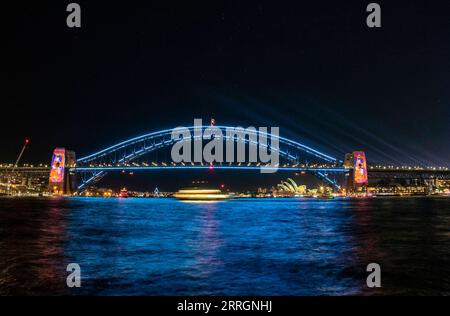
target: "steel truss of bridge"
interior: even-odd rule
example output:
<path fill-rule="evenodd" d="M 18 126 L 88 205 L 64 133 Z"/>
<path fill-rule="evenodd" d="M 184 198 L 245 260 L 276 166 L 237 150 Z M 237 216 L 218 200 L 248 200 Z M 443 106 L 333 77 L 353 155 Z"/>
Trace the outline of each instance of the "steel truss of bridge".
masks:
<path fill-rule="evenodd" d="M 209 164 L 192 164 L 188 163 L 174 164 L 161 161 L 154 163 L 137 162 L 140 158 L 147 154 L 151 154 L 169 147 L 183 139 L 172 139 L 174 129 L 168 129 L 139 136 L 109 147 L 87 156 L 78 159 L 75 167 L 70 170 L 81 175 L 79 190 L 101 179 L 108 171 L 121 170 L 166 170 L 175 169 L 180 170 L 206 169 L 211 168 Z M 220 129 L 223 133 L 220 139 L 224 141 L 232 141 L 236 143 L 244 144 L 250 147 L 261 146 L 272 152 L 277 152 L 285 161 L 276 167 L 252 163 L 214 163 L 213 169 L 253 170 L 262 169 L 269 172 L 278 170 L 293 171 L 309 171 L 333 186 L 338 187 L 337 181 L 327 176 L 332 173 L 343 173 L 347 171 L 342 166 L 342 161 L 296 141 L 262 131 L 252 130 L 245 130 L 246 136 L 228 136 L 227 131 L 235 128 L 224 126 L 214 126 L 215 129 Z M 210 126 L 191 126 L 182 128 L 190 133 L 193 141 L 202 137 L 196 135 L 196 131 L 210 128 Z M 271 144 L 273 139 L 277 141 L 278 145 Z"/>
<path fill-rule="evenodd" d="M 277 152 L 282 159 L 278 166 L 255 163 L 226 163 L 214 162 L 213 167 L 206 163 L 179 163 L 165 162 L 164 158 L 156 162 L 149 162 L 154 159 L 144 155 L 158 154 L 162 150 L 170 147 L 182 139 L 172 139 L 173 129 L 166 129 L 132 138 L 78 159 L 75 165 L 66 168 L 70 173 L 75 174 L 80 178 L 78 189 L 81 190 L 99 180 L 109 172 L 115 171 L 164 170 L 200 170 L 204 169 L 227 170 L 259 170 L 263 169 L 277 171 L 308 172 L 315 175 L 327 183 L 339 189 L 339 185 L 334 177 L 350 173 L 352 169 L 344 168 L 344 162 L 300 142 L 279 136 L 274 136 L 280 145 L 274 147 L 271 142 L 273 137 L 270 133 L 258 131 L 248 131 L 248 139 L 236 136 L 222 136 L 223 140 L 231 140 L 236 143 L 243 143 L 250 147 L 260 145 L 271 151 Z M 396 167 L 368 166 L 369 177 L 386 177 L 433 178 L 437 177 L 445 179 L 450 178 L 450 171 L 446 168 L 442 168 Z M 35 173 L 50 172 L 50 167 L 17 167 L 14 173 Z M 191 132 L 194 140 L 196 128 L 206 129 L 211 126 L 193 126 L 184 128 Z M 214 126 L 224 132 L 231 127 L 223 126 Z M 260 139 L 267 139 L 261 144 Z M 10 172 L 7 167 L 3 172 Z M 0 176 L 3 171 L 0 165 Z"/>

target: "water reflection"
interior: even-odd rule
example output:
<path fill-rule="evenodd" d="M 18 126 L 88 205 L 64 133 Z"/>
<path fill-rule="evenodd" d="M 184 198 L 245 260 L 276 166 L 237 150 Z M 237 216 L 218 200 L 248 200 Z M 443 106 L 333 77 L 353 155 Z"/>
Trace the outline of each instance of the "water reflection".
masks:
<path fill-rule="evenodd" d="M 220 248 L 224 241 L 220 239 L 219 224 L 215 217 L 218 210 L 217 203 L 206 203 L 201 205 L 200 211 L 198 215 L 198 223 L 199 227 L 198 236 L 193 246 L 193 252 L 196 264 L 192 267 L 197 277 L 206 278 L 217 271 L 217 267 L 221 265 L 222 262 L 219 256 L 219 252 Z"/>
<path fill-rule="evenodd" d="M 64 250 L 63 246 L 65 234 L 65 217 L 64 213 L 70 206 L 70 202 L 62 199 L 40 200 L 21 200 L 21 209 L 17 210 L 12 208 L 17 202 L 12 199 L 2 199 L 1 204 L 0 257 L 0 294 L 62 294 L 67 286 L 59 280 L 64 279 L 65 267 L 62 263 L 64 259 Z M 39 206 L 39 212 L 34 208 Z"/>
<path fill-rule="evenodd" d="M 167 199 L 102 199 L 86 198 L 64 199 L 16 199 L 2 198 L 0 204 L 0 294 L 23 294 L 192 295 L 198 294 L 217 295 L 310 295 L 383 294 L 450 294 L 450 237 L 448 231 L 450 223 L 450 201 L 446 199 L 309 200 L 303 199 L 237 200 L 220 203 L 188 203 Z M 378 262 L 382 268 L 382 288 L 374 290 L 366 288 L 366 265 L 372 262 Z M 79 263 L 82 271 L 82 289 L 66 289 L 66 265 L 71 262 Z"/>

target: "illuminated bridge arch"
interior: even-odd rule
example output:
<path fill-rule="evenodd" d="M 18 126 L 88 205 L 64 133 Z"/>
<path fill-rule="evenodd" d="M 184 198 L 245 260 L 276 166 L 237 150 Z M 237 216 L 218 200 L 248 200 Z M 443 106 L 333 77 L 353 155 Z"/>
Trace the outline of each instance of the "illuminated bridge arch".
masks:
<path fill-rule="evenodd" d="M 173 169 L 205 169 L 210 166 L 202 164 L 196 165 L 176 164 L 172 162 L 162 162 L 162 164 L 139 164 L 134 163 L 138 158 L 150 153 L 169 147 L 182 139 L 172 139 L 172 132 L 176 129 L 166 129 L 132 138 L 78 159 L 76 167 L 71 169 L 76 172 L 82 177 L 78 189 L 81 190 L 88 185 L 100 180 L 109 171 L 118 170 Z M 252 141 L 249 136 L 254 136 L 259 144 L 260 136 L 266 137 L 268 149 L 277 151 L 277 149 L 271 146 L 270 140 L 275 136 L 279 142 L 279 157 L 284 159 L 285 163 L 278 166 L 279 170 L 303 170 L 312 172 L 320 178 L 333 185 L 339 187 L 336 181 L 329 178 L 327 173 L 340 173 L 348 171 L 342 167 L 342 161 L 296 141 L 261 131 L 244 129 L 245 138 L 232 137 L 234 142 L 244 142 L 248 144 Z M 241 164 L 215 163 L 213 168 L 232 169 L 259 169 L 261 165 Z M 224 141 L 228 139 L 226 129 L 235 129 L 235 127 L 219 126 L 214 126 L 222 131 Z M 193 140 L 194 129 L 200 129 L 199 126 L 183 127 L 189 131 Z M 205 129 L 211 126 L 202 126 L 202 136 Z"/>

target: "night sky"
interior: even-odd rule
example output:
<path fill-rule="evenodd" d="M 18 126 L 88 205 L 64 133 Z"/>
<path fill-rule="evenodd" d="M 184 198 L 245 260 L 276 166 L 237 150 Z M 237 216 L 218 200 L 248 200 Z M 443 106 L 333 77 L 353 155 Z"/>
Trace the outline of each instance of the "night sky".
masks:
<path fill-rule="evenodd" d="M 32 139 L 22 162 L 49 162 L 52 149 L 60 145 L 74 150 L 81 156 L 140 134 L 181 125 L 192 125 L 194 118 L 202 118 L 207 122 L 212 114 L 220 125 L 280 126 L 281 135 L 299 140 L 341 159 L 346 151 L 365 149 L 369 162 L 417 164 L 450 165 L 450 12 L 446 1 L 378 1 L 382 9 L 382 29 L 369 29 L 366 25 L 366 6 L 371 1 L 182 1 L 145 1 L 141 2 L 79 1 L 82 11 L 82 29 L 71 29 L 66 26 L 66 6 L 70 1 L 55 1 L 50 5 L 42 0 L 2 9 L 2 20 L 8 24 L 3 30 L 3 56 L 2 131 L 1 162 L 13 162 L 26 136 Z"/>

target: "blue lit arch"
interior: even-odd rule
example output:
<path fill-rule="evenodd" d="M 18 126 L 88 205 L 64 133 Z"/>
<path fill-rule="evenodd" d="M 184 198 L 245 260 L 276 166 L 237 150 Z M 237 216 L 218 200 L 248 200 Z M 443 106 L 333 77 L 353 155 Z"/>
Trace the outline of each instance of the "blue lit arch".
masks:
<path fill-rule="evenodd" d="M 173 129 L 167 129 L 159 131 L 153 132 L 129 139 L 86 156 L 78 159 L 77 166 L 73 169 L 82 175 L 82 180 L 78 190 L 82 190 L 86 185 L 94 183 L 102 178 L 108 171 L 125 169 L 121 165 L 131 162 L 141 156 L 172 145 L 178 140 L 173 140 L 171 136 Z M 279 136 L 273 136 L 269 133 L 258 131 L 245 130 L 245 133 L 255 136 L 259 142 L 260 135 L 267 137 L 269 140 L 273 137 L 277 137 L 279 141 L 279 152 L 280 156 L 291 162 L 299 162 L 303 158 L 312 157 L 324 164 L 326 164 L 328 168 L 316 168 L 314 174 L 333 185 L 338 186 L 336 182 L 330 179 L 327 175 L 328 172 L 346 172 L 341 166 L 342 161 L 299 142 Z M 166 169 L 188 169 L 204 169 L 208 166 L 167 166 Z M 256 169 L 256 167 L 242 166 L 219 166 L 216 168 L 231 169 Z M 214 126 L 223 132 L 223 138 L 227 140 L 226 133 L 226 129 L 233 129 L 236 127 L 220 126 Z M 287 170 L 306 170 L 307 161 L 303 161 L 303 164 L 299 167 L 289 169 L 285 168 Z M 192 136 L 194 130 L 200 126 L 191 126 L 189 127 L 182 127 L 189 130 Z M 138 169 L 157 169 L 157 167 L 139 167 Z M 202 132 L 211 126 L 201 126 Z M 243 141 L 248 144 L 250 140 L 246 137 Z M 275 150 L 268 144 L 270 149 Z M 239 140 L 234 138 L 235 141 Z"/>

